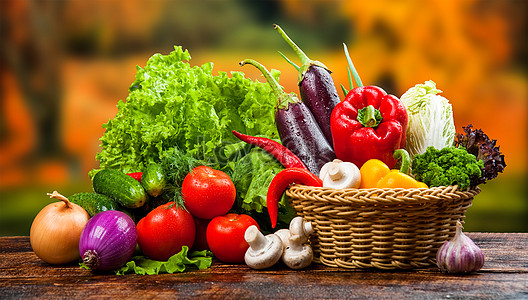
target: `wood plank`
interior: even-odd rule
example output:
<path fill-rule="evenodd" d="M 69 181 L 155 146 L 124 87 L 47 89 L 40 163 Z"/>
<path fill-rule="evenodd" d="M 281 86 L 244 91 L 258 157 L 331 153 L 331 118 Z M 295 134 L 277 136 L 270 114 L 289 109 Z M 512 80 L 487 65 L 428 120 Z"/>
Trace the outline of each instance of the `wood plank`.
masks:
<path fill-rule="evenodd" d="M 490 272 L 525 272 L 528 268 L 528 233 L 510 233 L 506 234 L 502 233 L 471 233 L 466 233 L 482 250 L 485 257 L 485 262 L 483 270 Z"/>
<path fill-rule="evenodd" d="M 528 298 L 528 280 L 528 233 L 510 234 L 482 233 L 467 233 L 484 252 L 487 261 L 483 269 L 478 273 L 469 275 L 454 275 L 441 273 L 437 268 L 401 271 L 363 270 L 353 270 L 338 268 L 330 268 L 316 263 L 304 270 L 291 270 L 280 264 L 271 269 L 259 271 L 253 270 L 244 265 L 225 264 L 215 261 L 210 269 L 174 274 L 164 274 L 152 276 L 129 275 L 123 276 L 94 274 L 88 270 L 80 269 L 77 264 L 62 266 L 51 266 L 41 261 L 32 251 L 27 237 L 0 237 L 0 299 L 21 298 L 67 298 L 71 299 L 93 297 L 175 298 L 197 297 L 218 298 L 325 298 L 329 299 L 362 298 L 394 299 L 409 298 L 431 299 L 436 298 Z"/>

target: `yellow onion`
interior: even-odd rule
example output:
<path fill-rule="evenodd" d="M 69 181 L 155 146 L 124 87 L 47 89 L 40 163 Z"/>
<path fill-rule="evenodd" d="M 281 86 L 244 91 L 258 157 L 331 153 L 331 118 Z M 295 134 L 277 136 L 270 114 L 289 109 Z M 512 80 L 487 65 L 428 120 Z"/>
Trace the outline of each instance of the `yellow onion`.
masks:
<path fill-rule="evenodd" d="M 63 264 L 72 262 L 79 258 L 79 240 L 82 231 L 89 218 L 89 214 L 80 206 L 71 202 L 55 190 L 52 194 L 48 193 L 49 197 L 61 200 L 50 204 L 45 207 L 38 213 L 33 222 L 30 231 L 30 242 L 34 252 L 39 258 L 48 263 L 53 264 Z"/>

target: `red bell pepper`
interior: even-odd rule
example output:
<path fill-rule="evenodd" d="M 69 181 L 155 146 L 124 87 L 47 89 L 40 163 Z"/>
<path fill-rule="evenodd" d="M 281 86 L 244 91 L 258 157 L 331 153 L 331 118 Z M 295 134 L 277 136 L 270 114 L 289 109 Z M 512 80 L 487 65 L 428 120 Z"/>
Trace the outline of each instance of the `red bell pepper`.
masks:
<path fill-rule="evenodd" d="M 404 147 L 408 122 L 408 116 L 405 106 L 397 97 L 386 93 L 383 89 L 375 86 L 359 86 L 349 91 L 344 101 L 340 102 L 334 109 L 331 116 L 331 126 L 334 148 L 337 158 L 362 166 L 367 160 L 375 158 L 384 162 L 389 168 L 393 168 L 396 162 L 393 156 L 394 151 Z"/>

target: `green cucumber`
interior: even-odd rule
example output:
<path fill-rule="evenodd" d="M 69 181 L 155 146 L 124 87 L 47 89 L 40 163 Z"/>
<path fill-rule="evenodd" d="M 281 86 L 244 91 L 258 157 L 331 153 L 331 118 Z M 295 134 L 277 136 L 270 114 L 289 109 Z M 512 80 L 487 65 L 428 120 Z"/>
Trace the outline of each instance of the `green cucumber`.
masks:
<path fill-rule="evenodd" d="M 135 179 L 121 171 L 113 169 L 103 169 L 96 174 L 93 178 L 93 188 L 96 193 L 103 194 L 115 200 L 119 204 L 124 207 L 131 208 L 137 208 L 143 206 L 147 199 L 147 195 L 142 185 Z"/>
<path fill-rule="evenodd" d="M 159 196 L 163 191 L 167 184 L 167 180 L 163 169 L 161 165 L 156 163 L 151 163 L 153 164 L 148 165 L 146 169 L 143 173 L 141 179 L 141 184 L 149 195 L 155 197 Z"/>
<path fill-rule="evenodd" d="M 72 202 L 84 208 L 91 217 L 100 212 L 110 210 L 119 210 L 118 204 L 108 196 L 101 194 L 85 192 L 80 192 L 82 193 L 77 193 L 67 198 Z"/>

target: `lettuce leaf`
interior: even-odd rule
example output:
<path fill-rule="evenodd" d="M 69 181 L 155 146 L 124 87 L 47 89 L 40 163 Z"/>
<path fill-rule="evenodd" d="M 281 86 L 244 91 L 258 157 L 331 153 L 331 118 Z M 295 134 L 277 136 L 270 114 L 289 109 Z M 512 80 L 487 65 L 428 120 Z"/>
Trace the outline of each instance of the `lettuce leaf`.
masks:
<path fill-rule="evenodd" d="M 237 202 L 236 206 L 246 211 L 255 211 L 260 213 L 266 205 L 267 190 L 274 176 L 284 168 L 276 159 L 261 149 L 255 147 L 250 150 L 248 154 L 237 160 L 234 166 L 231 177 L 237 189 Z"/>
<path fill-rule="evenodd" d="M 187 246 L 183 246 L 180 252 L 172 256 L 166 261 L 159 261 L 150 259 L 144 256 L 134 256 L 126 265 L 119 269 L 115 270 L 116 275 L 122 275 L 130 273 L 134 273 L 140 275 L 151 275 L 163 273 L 170 273 L 183 272 L 188 268 L 190 268 L 202 270 L 210 267 L 212 263 L 212 253 L 206 250 L 200 251 L 193 251 L 192 253 L 188 253 L 189 250 Z"/>
<path fill-rule="evenodd" d="M 207 63 L 200 66 L 191 66 L 188 62 L 191 58 L 189 52 L 184 50 L 178 45 L 169 55 L 154 54 L 148 61 L 144 68 L 138 67 L 134 82 L 130 85 L 129 94 L 125 101 L 120 100 L 117 105 L 118 111 L 115 117 L 102 126 L 106 131 L 100 139 L 102 149 L 96 156 L 101 168 L 113 168 L 128 172 L 142 171 L 146 165 L 152 162 L 160 162 L 174 146 L 202 160 L 213 162 L 223 168 L 229 163 L 223 152 L 227 145 L 240 142 L 232 134 L 232 129 L 251 135 L 261 135 L 271 138 L 278 138 L 274 117 L 276 101 L 269 84 L 245 78 L 242 72 L 231 72 L 231 76 L 224 72 L 213 75 L 213 63 Z M 278 77 L 279 71 L 273 70 L 274 77 Z"/>

